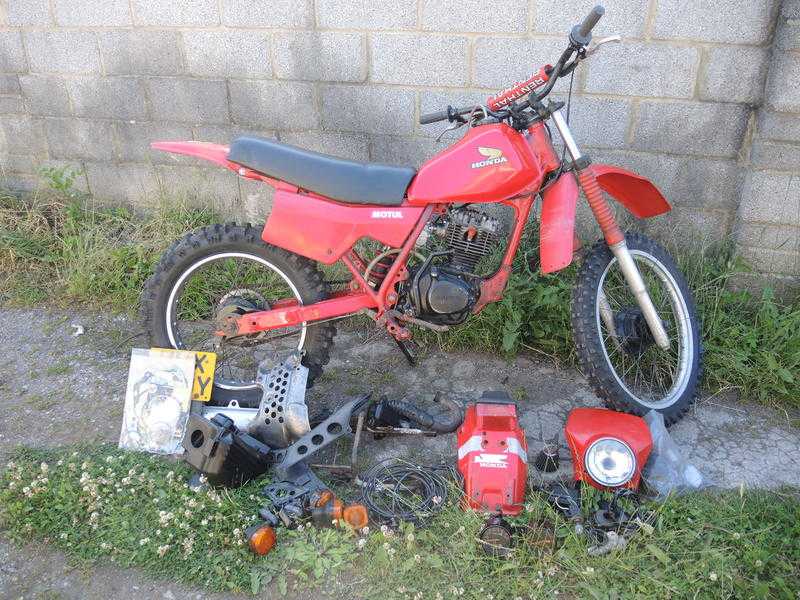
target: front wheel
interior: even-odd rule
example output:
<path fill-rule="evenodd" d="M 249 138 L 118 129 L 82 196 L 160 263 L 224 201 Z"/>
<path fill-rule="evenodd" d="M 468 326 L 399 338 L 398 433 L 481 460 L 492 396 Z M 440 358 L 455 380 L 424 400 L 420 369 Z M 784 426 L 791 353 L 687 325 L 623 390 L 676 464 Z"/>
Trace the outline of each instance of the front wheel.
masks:
<path fill-rule="evenodd" d="M 684 277 L 671 257 L 659 244 L 640 234 L 627 234 L 627 245 L 644 280 L 652 300 L 669 336 L 671 346 L 666 350 L 657 347 L 633 294 L 627 285 L 616 259 L 604 241 L 598 242 L 590 251 L 581 268 L 572 301 L 572 325 L 580 364 L 593 389 L 609 408 L 642 415 L 654 408 L 661 412 L 668 426 L 678 421 L 696 399 L 698 383 L 702 369 L 702 348 L 699 322 L 692 296 Z"/>

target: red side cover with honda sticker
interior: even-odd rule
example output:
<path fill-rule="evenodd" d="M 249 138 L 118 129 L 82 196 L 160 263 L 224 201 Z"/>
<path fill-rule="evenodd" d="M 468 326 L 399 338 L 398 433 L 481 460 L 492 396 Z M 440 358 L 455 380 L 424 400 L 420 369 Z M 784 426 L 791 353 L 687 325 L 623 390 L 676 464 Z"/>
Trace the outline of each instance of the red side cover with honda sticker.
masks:
<path fill-rule="evenodd" d="M 464 479 L 466 501 L 469 507 L 494 514 L 517 515 L 522 511 L 527 478 L 527 444 L 524 433 L 518 423 L 515 404 L 489 403 L 478 403 L 468 406 L 463 424 L 457 432 L 458 448 L 458 467 Z"/>
<path fill-rule="evenodd" d="M 412 231 L 425 208 L 401 206 L 393 207 L 341 204 L 310 195 L 279 190 L 274 194 L 273 207 L 262 234 L 262 239 L 266 242 L 325 264 L 331 264 L 337 261 L 361 238 L 368 237 L 392 247 L 400 247 Z"/>

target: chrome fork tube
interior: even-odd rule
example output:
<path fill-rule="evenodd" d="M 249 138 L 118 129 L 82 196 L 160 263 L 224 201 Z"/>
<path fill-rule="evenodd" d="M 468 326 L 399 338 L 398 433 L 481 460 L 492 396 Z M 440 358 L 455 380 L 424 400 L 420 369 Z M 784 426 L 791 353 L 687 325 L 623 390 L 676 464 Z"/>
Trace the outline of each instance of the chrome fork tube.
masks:
<path fill-rule="evenodd" d="M 624 240 L 609 246 L 612 252 L 617 259 L 620 268 L 627 283 L 634 295 L 657 345 L 664 350 L 669 349 L 670 343 L 662 321 L 653 304 L 642 277 L 625 241 Z"/>
<path fill-rule="evenodd" d="M 669 349 L 670 343 L 662 321 L 653 304 L 642 277 L 624 239 L 619 242 L 608 245 L 617 260 L 626 282 L 634 294 L 645 319 L 657 345 L 664 350 Z M 582 156 L 568 125 L 560 110 L 552 112 L 553 120 L 573 161 L 577 162 Z M 603 292 L 599 290 L 601 295 L 600 302 L 601 315 L 611 334 L 616 340 L 616 332 L 613 326 L 613 315 Z"/>

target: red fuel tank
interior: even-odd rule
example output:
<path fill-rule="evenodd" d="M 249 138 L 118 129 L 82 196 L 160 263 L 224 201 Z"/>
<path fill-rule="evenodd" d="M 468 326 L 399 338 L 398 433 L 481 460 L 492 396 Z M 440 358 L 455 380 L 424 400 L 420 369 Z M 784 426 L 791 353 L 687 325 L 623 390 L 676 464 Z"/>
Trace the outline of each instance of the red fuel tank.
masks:
<path fill-rule="evenodd" d="M 540 159 L 535 155 L 526 137 L 506 124 L 494 124 L 474 127 L 458 142 L 435 156 L 422 166 L 408 190 L 408 202 L 412 205 L 423 205 L 432 203 L 495 202 L 538 190 L 545 175 Z"/>
<path fill-rule="evenodd" d="M 515 403 L 504 393 L 488 392 L 477 402 L 468 406 L 463 423 L 457 432 L 458 448 L 458 468 L 463 476 L 466 502 L 470 508 L 495 514 L 518 515 L 522 511 L 527 478 L 527 444 L 524 433 L 518 423 Z"/>

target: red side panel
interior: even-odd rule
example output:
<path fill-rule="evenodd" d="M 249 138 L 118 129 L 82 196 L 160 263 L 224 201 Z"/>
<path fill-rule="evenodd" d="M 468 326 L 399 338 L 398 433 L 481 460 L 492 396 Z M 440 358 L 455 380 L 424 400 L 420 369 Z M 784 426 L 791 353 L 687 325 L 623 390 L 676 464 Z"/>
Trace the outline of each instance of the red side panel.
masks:
<path fill-rule="evenodd" d="M 404 206 L 392 207 L 342 204 L 325 200 L 320 197 L 279 190 L 275 193 L 271 213 L 262 234 L 262 238 L 266 242 L 325 264 L 333 264 L 362 237 L 368 237 L 392 247 L 400 247 L 412 231 L 425 208 Z"/>
<path fill-rule="evenodd" d="M 577 199 L 579 194 L 577 182 L 572 174 L 564 174 L 554 183 L 546 189 L 543 195 L 540 230 L 540 255 L 541 269 L 543 273 L 551 273 L 564 268 L 572 262 L 574 247 L 574 225 Z"/>
<path fill-rule="evenodd" d="M 672 209 L 670 205 L 655 185 L 647 179 L 624 169 L 610 165 L 602 164 L 593 164 L 592 166 L 599 184 L 602 189 L 621 203 L 634 215 L 639 218 L 647 218 L 659 215 L 667 212 Z"/>

